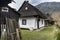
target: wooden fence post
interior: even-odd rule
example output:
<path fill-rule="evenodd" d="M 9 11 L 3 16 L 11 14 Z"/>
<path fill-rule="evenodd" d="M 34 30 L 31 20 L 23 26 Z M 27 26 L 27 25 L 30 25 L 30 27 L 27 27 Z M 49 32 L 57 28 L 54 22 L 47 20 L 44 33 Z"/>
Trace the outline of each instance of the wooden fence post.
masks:
<path fill-rule="evenodd" d="M 19 29 L 16 29 L 17 39 L 18 40 L 20 40 L 19 31 Z"/>

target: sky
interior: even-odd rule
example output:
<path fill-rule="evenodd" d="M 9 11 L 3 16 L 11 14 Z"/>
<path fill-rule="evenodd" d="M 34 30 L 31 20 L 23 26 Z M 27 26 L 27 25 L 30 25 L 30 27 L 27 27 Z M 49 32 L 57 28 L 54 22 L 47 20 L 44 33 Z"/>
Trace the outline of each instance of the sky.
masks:
<path fill-rule="evenodd" d="M 28 0 L 31 5 L 35 6 L 41 3 L 46 2 L 60 2 L 60 0 Z M 8 5 L 13 8 L 17 10 L 20 8 L 25 0 L 13 0 L 17 3 L 12 2 L 9 4 Z"/>

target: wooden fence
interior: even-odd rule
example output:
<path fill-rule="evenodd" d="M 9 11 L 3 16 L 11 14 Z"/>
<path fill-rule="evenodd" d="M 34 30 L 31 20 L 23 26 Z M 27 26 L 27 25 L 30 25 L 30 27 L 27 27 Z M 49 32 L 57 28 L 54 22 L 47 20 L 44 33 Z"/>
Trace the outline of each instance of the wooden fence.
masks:
<path fill-rule="evenodd" d="M 7 36 L 7 32 L 3 32 L 1 36 L 1 40 L 21 40 L 21 35 L 19 35 L 20 33 L 19 29 L 16 29 L 16 32 L 9 34 L 9 36 Z"/>

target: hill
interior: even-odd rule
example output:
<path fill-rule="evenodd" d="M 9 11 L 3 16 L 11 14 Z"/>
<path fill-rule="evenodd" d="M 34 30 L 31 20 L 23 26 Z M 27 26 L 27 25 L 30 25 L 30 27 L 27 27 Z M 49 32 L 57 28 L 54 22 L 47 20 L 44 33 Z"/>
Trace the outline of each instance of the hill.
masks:
<path fill-rule="evenodd" d="M 60 11 L 60 2 L 44 2 L 46 3 L 42 3 L 36 6 L 36 8 L 37 8 L 41 11 L 45 13 L 49 13 L 58 12 Z"/>

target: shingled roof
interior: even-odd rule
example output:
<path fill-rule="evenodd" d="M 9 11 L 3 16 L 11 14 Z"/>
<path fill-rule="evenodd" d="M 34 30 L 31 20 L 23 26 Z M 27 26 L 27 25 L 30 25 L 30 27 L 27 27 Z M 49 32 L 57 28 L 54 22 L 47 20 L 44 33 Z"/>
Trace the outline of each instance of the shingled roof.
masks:
<path fill-rule="evenodd" d="M 21 17 L 27 17 L 34 16 L 38 16 L 42 18 L 47 18 L 47 16 L 40 11 L 35 7 L 28 3 L 28 1 L 24 1 L 24 2 L 21 7 L 18 11 L 21 15 Z"/>

